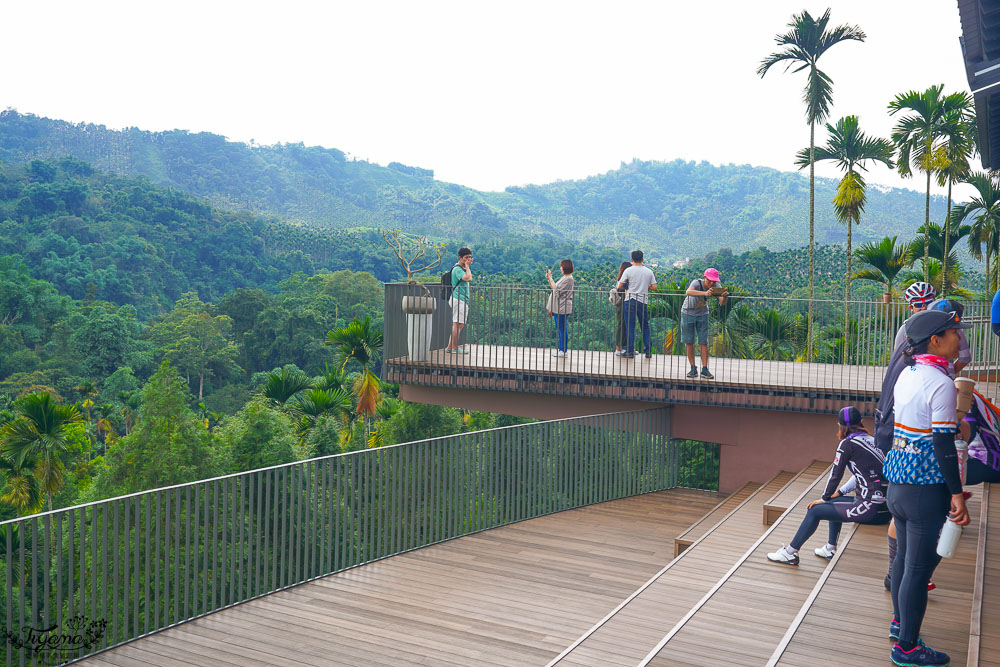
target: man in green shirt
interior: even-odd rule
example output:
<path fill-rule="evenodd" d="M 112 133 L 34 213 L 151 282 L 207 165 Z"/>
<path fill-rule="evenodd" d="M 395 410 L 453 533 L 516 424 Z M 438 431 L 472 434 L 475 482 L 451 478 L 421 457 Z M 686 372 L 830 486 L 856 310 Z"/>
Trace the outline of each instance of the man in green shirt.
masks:
<path fill-rule="evenodd" d="M 452 313 L 452 336 L 446 349 L 448 353 L 459 354 L 467 354 L 468 350 L 464 348 L 459 348 L 458 342 L 462 330 L 467 322 L 469 297 L 469 286 L 472 280 L 472 275 L 470 267 L 473 260 L 471 250 L 463 246 L 458 252 L 459 260 L 452 270 L 452 284 L 453 290 L 450 302 Z"/>

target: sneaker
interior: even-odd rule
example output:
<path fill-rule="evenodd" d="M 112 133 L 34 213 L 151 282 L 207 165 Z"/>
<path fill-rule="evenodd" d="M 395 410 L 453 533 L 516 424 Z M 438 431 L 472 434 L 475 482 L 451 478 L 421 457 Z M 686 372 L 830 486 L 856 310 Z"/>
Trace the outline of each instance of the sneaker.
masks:
<path fill-rule="evenodd" d="M 701 373 L 701 377 L 705 379 L 714 379 L 714 375 L 710 372 L 707 366 L 706 366 L 702 368 Z"/>
<path fill-rule="evenodd" d="M 911 651 L 903 651 L 899 643 L 895 643 L 891 652 L 890 658 L 894 664 L 903 667 L 946 667 L 950 664 L 950 659 L 948 655 L 934 650 L 922 643 L 918 643 Z"/>
<path fill-rule="evenodd" d="M 829 560 L 836 554 L 835 550 L 829 550 L 827 545 L 823 546 L 815 549 L 814 552 L 816 556 Z"/>
<path fill-rule="evenodd" d="M 454 351 L 455 354 L 469 354 L 469 351 L 464 347 L 463 347 Z"/>
<path fill-rule="evenodd" d="M 635 357 L 634 353 L 625 352 L 620 355 L 621 358 L 624 358 L 631 359 Z"/>
<path fill-rule="evenodd" d="M 614 354 L 615 354 L 615 356 L 619 357 L 623 356 L 624 352 L 621 350 L 616 350 Z"/>
<path fill-rule="evenodd" d="M 795 566 L 799 566 L 799 557 L 797 553 L 793 556 L 788 554 L 783 544 L 780 549 L 775 552 L 767 554 L 767 559 L 774 562 Z"/>
<path fill-rule="evenodd" d="M 698 375 L 698 371 L 696 367 L 692 366 L 691 370 L 687 373 L 687 377 L 690 378 L 696 378 Z"/>
<path fill-rule="evenodd" d="M 894 618 L 890 621 L 889 638 L 897 642 L 899 638 L 900 628 L 900 623 Z"/>
<path fill-rule="evenodd" d="M 445 350 L 447 354 L 455 354 L 456 352 L 456 351 L 450 348 L 446 348 Z"/>
<path fill-rule="evenodd" d="M 928 592 L 929 591 L 935 590 L 936 586 L 933 582 L 929 582 L 927 588 Z"/>
<path fill-rule="evenodd" d="M 568 357 L 568 353 L 565 351 L 557 351 L 556 355 L 555 356 L 560 358 L 564 358 Z"/>
<path fill-rule="evenodd" d="M 559 351 L 557 350 L 553 350 L 550 356 L 557 357 L 559 356 Z"/>
<path fill-rule="evenodd" d="M 651 359 L 652 355 L 652 353 L 650 352 L 646 352 L 644 356 L 645 356 L 646 359 Z"/>

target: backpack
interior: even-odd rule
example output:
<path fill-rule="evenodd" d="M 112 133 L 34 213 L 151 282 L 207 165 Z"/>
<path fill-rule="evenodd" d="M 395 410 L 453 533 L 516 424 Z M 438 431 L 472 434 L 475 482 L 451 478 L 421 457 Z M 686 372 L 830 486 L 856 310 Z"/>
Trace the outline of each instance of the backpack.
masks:
<path fill-rule="evenodd" d="M 440 298 L 446 301 L 450 300 L 454 286 L 452 273 L 454 266 L 441 276 L 441 287 Z"/>

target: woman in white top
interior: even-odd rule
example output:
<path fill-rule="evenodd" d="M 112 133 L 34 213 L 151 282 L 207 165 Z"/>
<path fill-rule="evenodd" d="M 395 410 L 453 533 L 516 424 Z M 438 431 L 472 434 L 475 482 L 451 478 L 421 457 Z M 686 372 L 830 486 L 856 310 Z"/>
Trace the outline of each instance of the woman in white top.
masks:
<path fill-rule="evenodd" d="M 574 268 L 572 260 L 565 259 L 560 262 L 562 276 L 557 282 L 553 279 L 551 269 L 546 269 L 546 277 L 552 290 L 546 305 L 548 312 L 554 319 L 557 335 L 557 349 L 553 352 L 553 356 L 560 357 L 567 357 L 568 334 L 567 327 L 567 316 L 573 312 L 573 295 L 574 279 L 572 275 Z"/>

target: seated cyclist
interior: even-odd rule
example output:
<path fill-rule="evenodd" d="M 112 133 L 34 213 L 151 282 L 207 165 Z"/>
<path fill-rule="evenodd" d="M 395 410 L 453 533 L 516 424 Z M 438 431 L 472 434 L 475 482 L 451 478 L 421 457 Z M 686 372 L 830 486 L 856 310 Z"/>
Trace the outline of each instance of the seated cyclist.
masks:
<path fill-rule="evenodd" d="M 818 527 L 820 520 L 829 521 L 828 543 L 813 552 L 818 556 L 830 560 L 836 552 L 838 538 L 843 522 L 878 524 L 889 523 L 890 517 L 886 505 L 886 482 L 883 476 L 884 453 L 875 444 L 874 438 L 864 428 L 861 416 L 856 407 L 848 406 L 838 412 L 838 435 L 840 439 L 832 471 L 822 498 L 808 504 L 806 515 L 789 545 L 766 555 L 770 561 L 795 566 L 799 564 L 798 551 Z M 848 468 L 853 475 L 844 486 L 836 488 Z M 855 496 L 847 496 L 852 490 Z"/>

